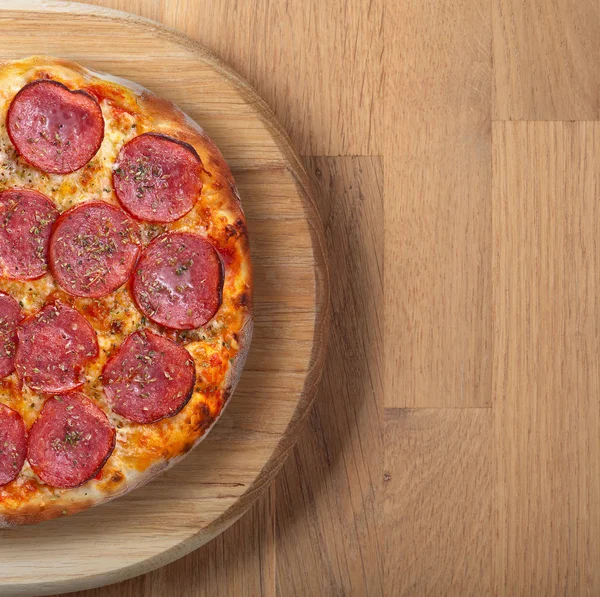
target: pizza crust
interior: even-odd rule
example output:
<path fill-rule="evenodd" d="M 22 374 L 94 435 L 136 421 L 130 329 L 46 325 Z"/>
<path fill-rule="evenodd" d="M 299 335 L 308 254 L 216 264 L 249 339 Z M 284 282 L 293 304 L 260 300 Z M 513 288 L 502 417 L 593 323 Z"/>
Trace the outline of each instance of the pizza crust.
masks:
<path fill-rule="evenodd" d="M 200 126 L 173 104 L 135 83 L 114 76 L 94 72 L 67 60 L 43 56 L 34 56 L 20 61 L 0 61 L 0 85 L 7 72 L 14 72 L 25 78 L 45 76 L 72 83 L 72 88 L 80 87 L 83 80 L 88 90 L 104 92 L 111 102 L 124 92 L 126 108 L 135 110 L 151 123 L 151 128 L 186 142 L 195 148 L 215 185 L 225 206 L 223 211 L 236 225 L 235 248 L 235 291 L 239 293 L 232 320 L 236 321 L 233 332 L 237 342 L 237 350 L 219 384 L 221 403 L 214 411 L 208 412 L 204 403 L 198 405 L 204 416 L 199 420 L 193 416 L 198 413 L 185 414 L 186 409 L 171 419 L 194 420 L 194 427 L 182 425 L 183 432 L 177 427 L 178 434 L 187 433 L 187 437 L 178 436 L 177 447 L 166 457 L 154 457 L 140 466 L 128 466 L 123 460 L 117 470 L 106 465 L 112 477 L 92 480 L 75 489 L 45 491 L 26 462 L 21 474 L 27 479 L 28 490 L 21 501 L 4 499 L 5 489 L 0 487 L 0 527 L 36 523 L 58 517 L 69 515 L 118 497 L 140 486 L 175 464 L 203 440 L 221 415 L 240 377 L 248 353 L 253 329 L 252 306 L 252 272 L 246 226 L 239 196 L 230 169 L 218 149 Z M 140 427 L 121 420 L 122 425 L 136 430 Z M 30 491 L 36 485 L 38 490 Z"/>

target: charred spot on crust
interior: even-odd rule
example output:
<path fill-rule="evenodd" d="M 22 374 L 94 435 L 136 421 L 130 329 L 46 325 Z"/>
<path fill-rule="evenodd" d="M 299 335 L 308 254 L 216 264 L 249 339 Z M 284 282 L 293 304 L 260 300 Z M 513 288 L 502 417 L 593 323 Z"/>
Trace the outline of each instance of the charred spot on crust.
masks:
<path fill-rule="evenodd" d="M 198 429 L 204 431 L 211 426 L 215 418 L 211 413 L 216 414 L 219 409 L 203 404 L 201 408 L 189 409 L 186 413 L 196 410 L 202 415 L 202 421 L 194 421 L 194 424 L 198 423 Z M 222 234 L 226 234 L 228 239 L 233 237 L 232 246 L 236 241 L 236 234 L 242 235 L 246 232 L 246 228 L 242 220 L 232 221 L 230 226 L 229 224 L 226 229 L 221 228 Z M 178 340 L 184 341 L 193 335 L 195 339 L 200 339 L 204 337 L 205 330 L 199 329 L 180 332 L 176 334 Z M 221 178 L 221 173 L 214 171 L 215 178 L 206 182 L 213 185 L 214 189 L 227 188 L 229 180 L 225 177 Z M 108 326 L 112 334 L 118 334 L 122 332 L 123 324 L 121 321 L 109 321 Z M 196 442 L 189 440 L 185 440 L 179 445 L 183 453 L 189 452 L 194 446 Z M 83 180 L 86 184 L 92 180 L 91 166 L 89 162 L 86 168 L 81 175 Z M 251 293 L 245 294 L 238 293 L 240 306 L 245 306 L 250 303 Z M 123 475 L 118 472 L 113 474 L 112 471 L 106 475 L 110 475 L 112 483 L 121 483 L 124 479 Z M 99 94 L 95 89 L 86 87 L 84 90 L 99 99 Z M 59 290 L 60 297 L 70 304 L 74 302 L 72 297 L 63 296 Z M 230 392 L 222 391 L 223 402 L 227 402 L 230 396 Z M 87 308 L 82 305 L 79 301 L 75 301 L 82 312 L 88 313 Z M 52 78 L 51 74 L 40 71 L 38 76 L 43 77 Z M 239 198 L 235 191 L 233 197 L 225 197 L 229 205 L 232 199 Z M 213 167 L 210 162 L 210 152 L 206 157 L 209 169 Z M 173 332 L 160 329 L 160 332 L 166 335 Z M 99 470 L 97 477 L 102 477 L 102 470 Z M 159 234 L 150 234 L 150 240 Z M 209 386 L 207 390 L 212 391 L 214 388 Z M 209 177 L 211 173 L 205 170 Z M 242 237 L 239 242 L 245 242 Z M 201 144 L 199 148 L 204 148 Z M 200 205 L 198 211 L 202 209 Z M 34 490 L 38 486 L 34 486 Z"/>
<path fill-rule="evenodd" d="M 208 407 L 205 403 L 198 404 L 197 410 L 198 420 L 194 426 L 194 432 L 196 433 L 203 432 L 209 427 L 213 420 L 213 418 L 210 413 L 210 409 Z"/>
<path fill-rule="evenodd" d="M 111 481 L 116 484 L 117 484 L 121 483 L 124 479 L 125 478 L 123 474 L 119 471 L 115 471 L 117 472 L 114 472 L 111 478 Z"/>
<path fill-rule="evenodd" d="M 238 299 L 238 304 L 240 308 L 247 308 L 251 303 L 251 298 L 248 292 L 242 292 Z"/>
<path fill-rule="evenodd" d="M 228 241 L 232 237 L 244 236 L 247 235 L 247 228 L 245 223 L 241 219 L 237 219 L 233 224 L 226 224 L 225 229 L 225 240 Z"/>
<path fill-rule="evenodd" d="M 236 227 L 228 223 L 225 227 L 225 234 L 227 239 L 231 238 L 233 236 L 237 236 L 237 231 Z"/>
<path fill-rule="evenodd" d="M 192 441 L 185 443 L 181 450 L 181 454 L 184 454 L 190 451 L 194 446 L 194 442 Z"/>

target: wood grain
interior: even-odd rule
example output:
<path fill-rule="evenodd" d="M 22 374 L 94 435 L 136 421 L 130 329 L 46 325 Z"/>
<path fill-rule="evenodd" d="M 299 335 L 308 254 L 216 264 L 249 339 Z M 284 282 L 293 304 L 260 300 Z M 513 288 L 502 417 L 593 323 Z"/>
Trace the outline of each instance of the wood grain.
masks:
<path fill-rule="evenodd" d="M 387 410 L 385 414 L 384 437 L 384 468 L 381 518 L 384 555 L 385 594 L 396 597 L 479 596 L 492 594 L 492 558 L 494 478 L 492 429 L 494 416 L 490 408 L 477 409 L 417 409 Z"/>
<path fill-rule="evenodd" d="M 600 590 L 600 450 L 600 403 L 598 399 L 600 335 L 598 290 L 600 286 L 600 262 L 597 239 L 598 193 L 600 178 L 600 124 L 596 123 L 495 123 L 494 130 L 494 278 L 498 296 L 495 362 L 495 430 L 498 482 L 497 498 L 496 591 L 498 595 L 596 595 Z"/>
<path fill-rule="evenodd" d="M 500 120 L 593 120 L 600 117 L 600 2 L 584 0 L 493 0 L 494 48 L 494 118 Z"/>
<path fill-rule="evenodd" d="M 253 258 L 263 264 L 256 268 L 254 346 L 235 397 L 206 441 L 183 462 L 145 487 L 113 502 L 71 518 L 51 522 L 40 526 L 4 531 L 0 543 L 2 586 L 13 595 L 26 577 L 28 586 L 43 590 L 52 581 L 68 583 L 73 589 L 85 583 L 106 584 L 95 579 L 93 572 L 99 568 L 111 570 L 100 579 L 129 575 L 186 554 L 185 540 L 192 539 L 199 544 L 215 535 L 214 523 L 229 508 L 228 516 L 239 516 L 263 486 L 269 482 L 284 456 L 276 451 L 289 443 L 282 439 L 297 426 L 297 385 L 303 383 L 303 369 L 310 360 L 311 331 L 316 323 L 309 313 L 315 281 L 309 274 L 308 244 L 295 242 L 306 223 L 305 217 L 288 213 L 282 218 L 277 212 L 275 200 L 266 208 L 252 209 L 252 205 L 269 197 L 275 181 L 281 180 L 277 201 L 289 206 L 295 187 L 287 171 L 268 171 L 268 183 L 264 171 L 235 172 L 243 198 L 251 237 L 262 235 L 264 241 L 252 244 Z M 224 565 L 224 559 L 203 559 L 216 569 Z M 268 238 L 278 233 L 283 234 L 274 251 Z M 87 546 L 93 546 L 93 558 L 86 558 Z M 295 288 L 294 292 L 281 292 L 281 288 Z M 283 363 L 287 374 L 278 373 Z M 298 280 L 303 280 L 302 289 L 296 287 Z M 61 556 L 60 562 L 56 561 L 57 549 Z"/>
<path fill-rule="evenodd" d="M 82 2 L 82 0 L 73 0 L 76 2 L 98 6 L 117 10 L 124 11 L 150 19 L 160 21 L 164 11 L 165 6 L 162 0 L 95 0 L 92 2 Z M 181 7 L 173 7 L 177 10 L 181 10 Z"/>
<path fill-rule="evenodd" d="M 223 59 L 245 78 L 274 111 L 300 153 L 306 155 L 333 155 L 378 154 L 382 152 L 382 99 L 384 74 L 383 43 L 384 0 L 305 0 L 301 2 L 280 0 L 233 0 L 214 2 L 203 0 L 92 0 L 90 4 L 127 11 L 149 18 L 156 19 L 200 42 Z"/>
<path fill-rule="evenodd" d="M 597 302 L 600 254 L 595 243 L 599 186 L 598 123 L 495 123 L 492 135 L 491 120 L 600 120 L 599 6 L 597 0 L 426 0 L 421 2 L 257 0 L 95 0 L 99 4 L 157 18 L 209 46 L 241 72 L 269 102 L 303 154 L 381 154 L 381 158 L 309 158 L 327 227 L 328 248 L 337 273 L 333 280 L 333 340 L 319 399 L 297 446 L 270 494 L 220 538 L 164 569 L 83 597 L 166 597 L 245 594 L 262 595 L 435 595 L 597 595 L 600 591 L 600 435 Z M 160 83 L 166 73 L 147 67 L 134 39 L 107 32 L 124 57 L 119 68 L 177 101 L 209 124 L 243 175 L 244 193 L 265 198 L 256 205 L 257 234 L 268 230 L 271 202 L 277 202 L 281 221 L 294 216 L 277 198 L 294 186 L 263 129 L 233 116 L 240 107 L 199 70 L 172 73 L 181 80 L 193 76 L 216 100 L 200 110 L 177 89 Z M 296 289 L 307 285 L 297 268 L 283 295 L 295 306 L 289 314 L 283 312 L 267 270 L 261 276 L 268 308 L 263 317 L 263 341 L 274 341 L 282 331 L 267 324 L 270 310 L 298 334 L 306 322 L 296 314 Z M 268 440 L 284 419 L 265 416 L 248 405 L 262 373 L 252 370 L 238 407 L 251 422 L 243 433 Z M 276 189 L 261 184 L 254 160 L 278 174 Z M 220 440 L 231 441 L 239 432 L 237 418 L 224 420 Z M 383 169 L 385 219 L 374 216 Z M 11 21 L 2 29 L 14 45 L 22 35 Z M 278 399 L 292 391 L 294 379 L 278 380 Z M 164 53 L 144 50 L 154 63 L 164 62 Z M 377 400 L 389 407 L 433 407 L 377 410 Z M 110 62 L 99 56 L 96 64 L 109 70 Z M 246 153 L 233 151 L 242 136 Z M 273 262 L 279 267 L 288 257 L 283 252 Z M 385 318 L 376 305 L 384 294 Z M 51 40 L 47 51 L 55 51 L 61 40 Z M 78 32 L 66 24 L 62 36 Z M 387 341 L 376 344 L 382 327 Z"/>
<path fill-rule="evenodd" d="M 377 531 L 378 517 L 376 491 L 381 482 L 382 447 L 380 406 L 382 402 L 383 317 L 379 308 L 383 295 L 383 237 L 376 232 L 383 201 L 383 178 L 380 158 L 312 158 L 307 161 L 307 169 L 314 179 L 330 255 L 332 311 L 332 331 L 322 384 L 306 428 L 277 480 L 277 595 L 288 597 L 354 595 L 383 596 L 382 559 Z"/>
<path fill-rule="evenodd" d="M 169 565 L 147 574 L 116 584 L 87 591 L 64 594 L 58 597 L 133 597 L 163 597 L 172 595 L 178 597 L 253 597 L 258 596 L 275 597 L 275 534 L 274 521 L 275 487 L 271 485 L 242 519 L 208 544 Z"/>
<path fill-rule="evenodd" d="M 374 232 L 381 211 L 383 178 L 380 158 L 310 158 L 306 165 L 315 185 L 335 275 L 332 279 L 332 301 L 337 315 L 332 324 L 331 349 L 325 364 L 324 379 L 307 426 L 268 496 L 237 523 L 208 545 L 156 572 L 100 590 L 81 593 L 76 597 L 117 597 L 139 595 L 143 597 L 222 595 L 304 596 L 309 595 L 384 595 L 376 496 L 376 489 L 381 483 L 382 447 L 380 406 L 382 390 L 382 321 L 377 305 L 382 295 L 383 238 Z M 259 182 L 258 175 L 244 180 L 241 188 L 247 190 Z M 378 300 L 369 300 L 371 289 Z"/>
<path fill-rule="evenodd" d="M 177 466 L 148 485 L 106 505 L 75 516 L 32 527 L 3 530 L 0 542 L 0 592 L 4 594 L 37 594 L 88 587 L 126 578 L 176 559 L 209 540 L 241 516 L 273 478 L 296 439 L 311 402 L 323 360 L 322 341 L 328 330 L 328 299 L 321 224 L 315 210 L 308 179 L 286 137 L 270 111 L 245 82 L 197 44 L 159 26 L 97 8 L 62 3 L 32 2 L 14 10 L 14 5 L 0 2 L 0 45 L 4 58 L 36 54 L 42 43 L 45 50 L 112 73 L 134 79 L 185 108 L 208 129 L 233 168 L 246 213 L 255 270 L 255 329 L 252 348 L 237 394 L 206 441 Z M 241 568 L 237 586 L 244 584 Z M 156 58 L 169 55 L 169 61 Z"/>
<path fill-rule="evenodd" d="M 489 6 L 476 0 L 449 0 L 442 2 L 399 3 L 386 20 L 389 43 L 385 110 L 387 123 L 385 155 L 384 218 L 386 241 L 385 283 L 386 375 L 385 407 L 489 406 L 491 399 L 491 288 L 489 272 L 491 264 L 491 142 L 490 119 L 491 72 L 491 24 Z"/>
<path fill-rule="evenodd" d="M 273 109 L 301 154 L 327 155 L 380 153 L 381 149 L 381 98 L 383 71 L 381 58 L 383 51 L 382 29 L 384 0 L 306 0 L 302 2 L 271 0 L 212 2 L 193 0 L 161 0 L 161 20 L 199 41 L 220 56 L 250 82 Z M 344 81 L 343 85 L 331 85 L 331 81 Z"/>

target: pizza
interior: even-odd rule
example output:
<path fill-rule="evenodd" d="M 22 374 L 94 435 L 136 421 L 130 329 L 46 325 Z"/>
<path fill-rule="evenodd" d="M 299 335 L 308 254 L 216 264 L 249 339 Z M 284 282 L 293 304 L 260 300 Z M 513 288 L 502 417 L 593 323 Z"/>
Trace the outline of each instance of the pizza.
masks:
<path fill-rule="evenodd" d="M 252 274 L 246 223 L 232 175 L 220 152 L 201 128 L 175 106 L 134 83 L 90 71 L 74 63 L 49 57 L 35 57 L 0 63 L 0 526 L 27 524 L 75 513 L 126 493 L 175 463 L 202 439 L 221 414 L 239 378 L 249 346 L 252 327 Z"/>

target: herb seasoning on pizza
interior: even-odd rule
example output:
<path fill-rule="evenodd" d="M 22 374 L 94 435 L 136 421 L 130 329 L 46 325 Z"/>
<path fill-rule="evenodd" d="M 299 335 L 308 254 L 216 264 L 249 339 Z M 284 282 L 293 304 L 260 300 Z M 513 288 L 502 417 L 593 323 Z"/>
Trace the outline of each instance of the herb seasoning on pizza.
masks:
<path fill-rule="evenodd" d="M 0 62 L 0 526 L 33 523 L 76 512 L 122 494 L 142 484 L 177 461 L 204 437 L 221 413 L 241 373 L 252 331 L 252 275 L 245 219 L 231 173 L 221 154 L 201 128 L 174 106 L 133 83 L 96 74 L 72 62 L 46 57 Z"/>

